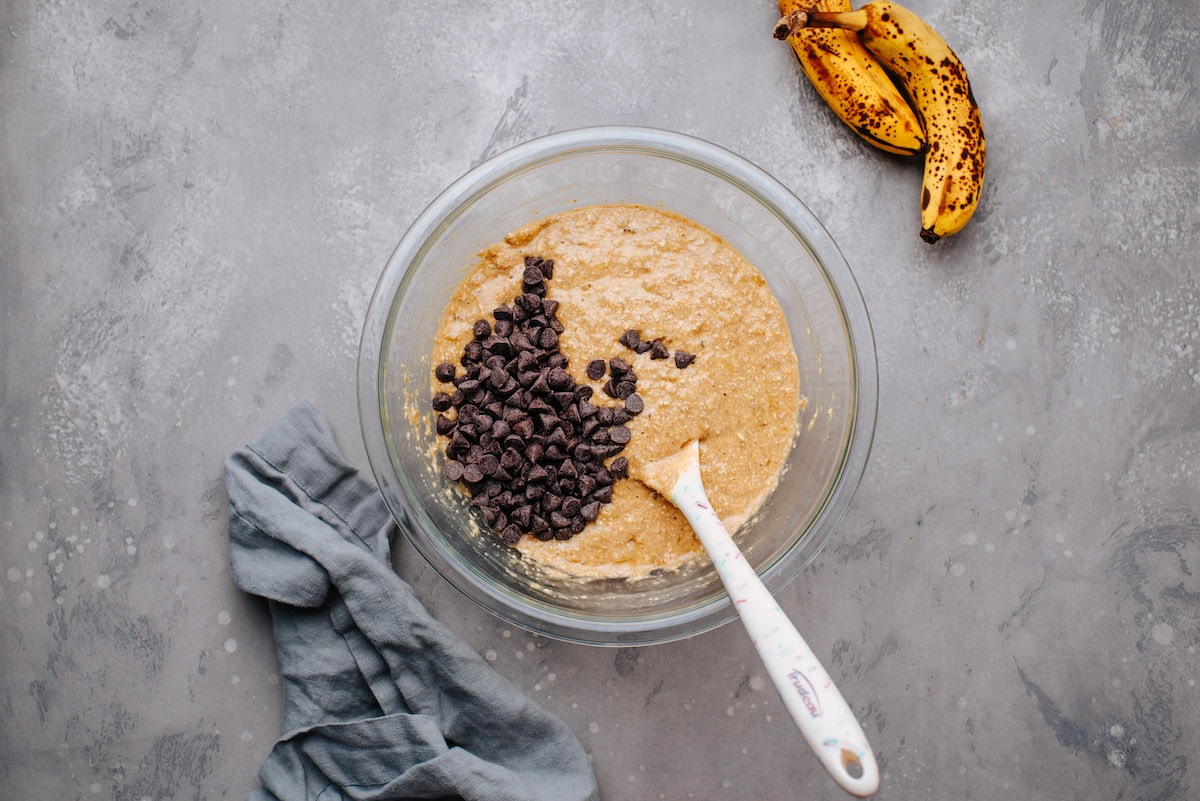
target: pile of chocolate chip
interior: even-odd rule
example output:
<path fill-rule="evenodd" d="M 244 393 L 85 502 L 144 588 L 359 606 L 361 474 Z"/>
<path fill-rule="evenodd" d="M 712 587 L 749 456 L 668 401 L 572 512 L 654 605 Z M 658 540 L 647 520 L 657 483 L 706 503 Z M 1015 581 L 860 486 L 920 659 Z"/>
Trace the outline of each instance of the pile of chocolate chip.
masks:
<path fill-rule="evenodd" d="M 524 532 L 543 540 L 571 538 L 598 517 L 602 505 L 611 502 L 614 480 L 628 476 L 628 462 L 623 456 L 604 463 L 624 449 L 632 434 L 624 424 L 644 408 L 633 367 L 618 358 L 590 361 L 586 372 L 594 381 L 609 375 L 604 392 L 622 404 L 614 406 L 592 404 L 593 388 L 578 384 L 567 370 L 568 360 L 557 345 L 563 326 L 556 316 L 558 302 L 546 297 L 546 282 L 553 277 L 554 260 L 526 257 L 521 295 L 493 311 L 493 321 L 478 319 L 460 360 L 464 373 L 447 361 L 434 368 L 437 379 L 454 387 L 452 392 L 436 392 L 432 400 L 438 434 L 447 436 L 445 478 L 464 483 L 486 524 L 507 543 L 515 544 Z M 444 413 L 452 409 L 456 412 L 453 418 Z"/>

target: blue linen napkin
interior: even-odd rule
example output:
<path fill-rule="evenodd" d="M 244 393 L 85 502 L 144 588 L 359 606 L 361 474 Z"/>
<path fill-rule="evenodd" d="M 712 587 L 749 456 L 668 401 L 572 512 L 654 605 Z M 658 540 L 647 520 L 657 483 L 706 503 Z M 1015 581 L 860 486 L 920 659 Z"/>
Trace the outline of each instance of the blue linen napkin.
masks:
<path fill-rule="evenodd" d="M 302 401 L 225 462 L 226 480 L 231 507 L 229 530 L 232 575 L 239 588 L 269 600 L 283 686 L 282 734 L 258 771 L 262 787 L 249 795 L 250 801 L 449 798 L 495 801 L 584 801 L 598 798 L 597 784 L 585 751 L 567 726 L 526 697 L 452 632 L 432 618 L 412 590 L 390 567 L 389 544 L 393 521 L 376 487 L 344 462 L 325 417 L 310 403 Z"/>

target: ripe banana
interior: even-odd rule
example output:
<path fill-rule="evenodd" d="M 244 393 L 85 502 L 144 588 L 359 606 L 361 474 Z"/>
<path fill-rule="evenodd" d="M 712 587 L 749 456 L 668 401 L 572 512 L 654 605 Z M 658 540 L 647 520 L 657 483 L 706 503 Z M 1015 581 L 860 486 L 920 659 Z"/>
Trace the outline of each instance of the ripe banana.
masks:
<path fill-rule="evenodd" d="M 783 38 L 805 27 L 843 29 L 857 32 L 863 43 L 903 85 L 921 121 L 927 141 L 921 205 L 921 238 L 930 243 L 961 230 L 975 211 L 982 191 L 986 159 L 986 146 L 981 117 L 963 65 L 943 39 L 917 15 L 895 3 L 876 0 L 857 10 L 838 12 L 794 12 L 781 19 L 776 28 L 776 38 Z"/>
<path fill-rule="evenodd" d="M 925 150 L 925 138 L 916 115 L 890 78 L 867 50 L 857 35 L 849 31 L 827 28 L 798 30 L 788 39 L 811 83 L 836 114 L 865 141 L 888 152 L 903 155 L 917 155 Z M 850 11 L 850 0 L 819 0 L 811 8 L 823 11 Z M 809 8 L 809 0 L 778 0 L 783 15 Z"/>

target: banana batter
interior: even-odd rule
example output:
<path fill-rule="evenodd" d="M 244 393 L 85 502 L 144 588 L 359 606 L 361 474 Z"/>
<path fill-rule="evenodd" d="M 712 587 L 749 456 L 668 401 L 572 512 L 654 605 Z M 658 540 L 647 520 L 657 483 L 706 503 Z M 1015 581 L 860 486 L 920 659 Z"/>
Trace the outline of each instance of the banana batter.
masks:
<path fill-rule="evenodd" d="M 702 548 L 682 514 L 637 479 L 646 464 L 676 453 L 691 440 L 700 440 L 703 481 L 712 504 L 732 532 L 752 515 L 774 488 L 794 438 L 801 398 L 797 358 L 782 310 L 761 274 L 720 237 L 681 216 L 639 205 L 586 206 L 530 223 L 483 252 L 477 265 L 458 287 L 442 316 L 431 363 L 457 363 L 478 319 L 490 319 L 492 310 L 519 295 L 526 255 L 555 260 L 547 297 L 559 301 L 558 316 L 564 327 L 558 343 L 577 382 L 594 387 L 593 404 L 617 406 L 620 402 L 602 393 L 603 380 L 590 380 L 584 370 L 590 360 L 619 357 L 633 365 L 644 410 L 626 424 L 633 435 L 622 456 L 628 458 L 630 478 L 615 482 L 612 500 L 582 532 L 566 541 L 521 537 L 516 548 L 542 564 L 576 576 L 637 578 L 658 569 L 673 569 L 702 554 Z M 629 350 L 618 341 L 628 329 L 637 329 L 645 340 L 661 338 L 667 348 L 697 355 L 695 361 L 682 370 L 671 360 Z M 434 392 L 444 387 L 433 377 Z"/>

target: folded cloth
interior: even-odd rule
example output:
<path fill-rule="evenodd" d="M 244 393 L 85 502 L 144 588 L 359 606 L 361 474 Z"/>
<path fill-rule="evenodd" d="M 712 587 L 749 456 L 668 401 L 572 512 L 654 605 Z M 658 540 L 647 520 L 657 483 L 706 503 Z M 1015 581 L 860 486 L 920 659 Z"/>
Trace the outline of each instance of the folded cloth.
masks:
<path fill-rule="evenodd" d="M 389 538 L 395 527 L 377 488 L 344 462 L 326 420 L 311 403 L 301 402 L 225 462 L 231 510 L 229 530 L 232 575 L 239 588 L 269 600 L 283 686 L 283 733 L 260 768 L 261 789 L 249 794 L 252 801 L 449 798 L 525 801 L 569 801 L 599 798 L 595 778 L 583 747 L 567 726 L 526 697 L 452 632 L 432 618 L 411 589 L 390 567 Z"/>

